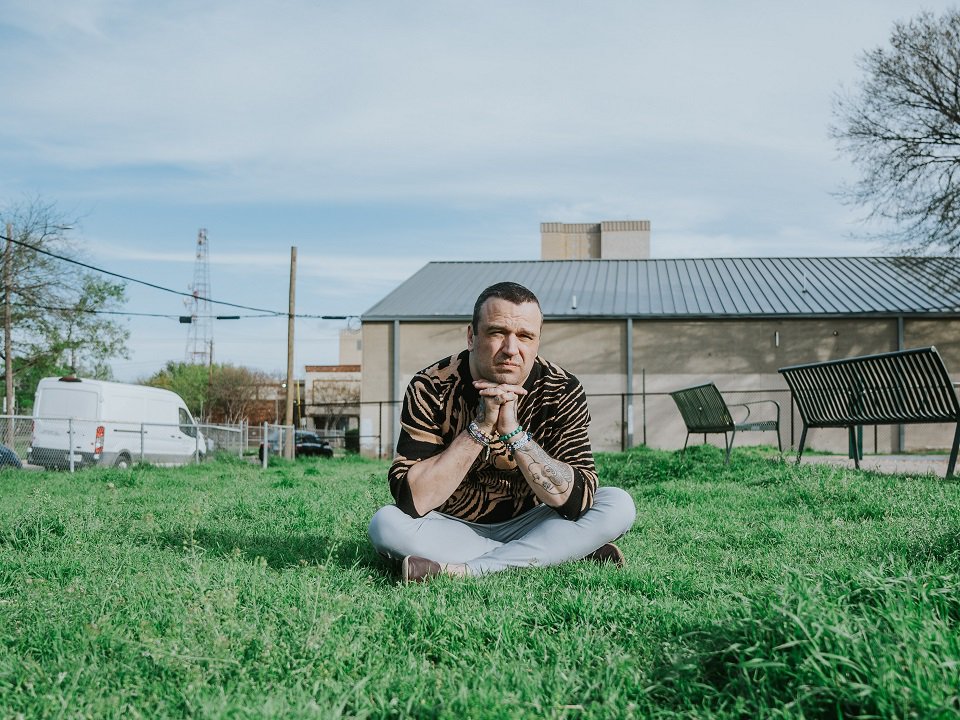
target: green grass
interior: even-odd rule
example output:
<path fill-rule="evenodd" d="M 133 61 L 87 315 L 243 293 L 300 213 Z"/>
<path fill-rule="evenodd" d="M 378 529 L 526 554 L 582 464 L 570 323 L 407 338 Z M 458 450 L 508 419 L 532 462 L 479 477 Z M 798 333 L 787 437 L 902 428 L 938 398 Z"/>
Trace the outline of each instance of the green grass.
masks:
<path fill-rule="evenodd" d="M 694 447 L 682 461 L 676 454 L 643 449 L 597 457 L 603 483 L 630 490 L 639 508 L 635 527 L 621 542 L 629 564 L 621 570 L 584 563 L 406 587 L 366 543 L 366 524 L 377 507 L 389 501 L 384 462 L 358 460 L 278 462 L 265 472 L 245 461 L 225 459 L 196 468 L 83 471 L 77 474 L 0 472 L 0 718 L 289 717 L 583 718 L 650 717 L 956 717 L 960 712 L 960 485 L 930 476 L 887 476 L 826 466 L 793 466 L 764 451 L 737 449 L 728 468 L 714 447 Z"/>

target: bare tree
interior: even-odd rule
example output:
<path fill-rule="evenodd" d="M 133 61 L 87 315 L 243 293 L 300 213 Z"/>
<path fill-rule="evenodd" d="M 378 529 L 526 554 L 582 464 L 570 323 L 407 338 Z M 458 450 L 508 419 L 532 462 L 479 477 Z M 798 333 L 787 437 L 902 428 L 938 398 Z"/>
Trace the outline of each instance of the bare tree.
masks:
<path fill-rule="evenodd" d="M 319 429 L 326 430 L 337 429 L 344 417 L 359 414 L 360 390 L 360 385 L 359 381 L 341 380 L 315 380 L 312 387 L 311 410 L 317 420 Z"/>
<path fill-rule="evenodd" d="M 855 92 L 838 95 L 834 105 L 835 124 L 830 133 L 860 171 L 860 180 L 841 191 L 848 201 L 868 209 L 868 218 L 882 226 L 878 234 L 903 254 L 957 254 L 960 250 L 960 11 L 953 9 L 938 17 L 926 11 L 908 22 L 895 23 L 888 46 L 871 50 L 862 57 L 860 64 L 864 77 Z"/>
<path fill-rule="evenodd" d="M 257 401 L 257 386 L 270 382 L 270 378 L 261 371 L 227 365 L 219 365 L 211 375 L 208 396 L 212 415 L 221 418 L 224 422 L 235 423 L 248 418 Z"/>

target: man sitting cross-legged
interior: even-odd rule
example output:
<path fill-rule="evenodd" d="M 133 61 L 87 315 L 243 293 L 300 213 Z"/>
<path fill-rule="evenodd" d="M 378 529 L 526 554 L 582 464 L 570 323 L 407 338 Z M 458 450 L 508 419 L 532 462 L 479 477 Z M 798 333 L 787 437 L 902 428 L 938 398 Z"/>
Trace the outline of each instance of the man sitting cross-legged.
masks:
<path fill-rule="evenodd" d="M 479 575 L 511 568 L 542 567 L 585 558 L 623 564 L 623 554 L 612 542 L 631 528 L 636 513 L 631 496 L 620 488 L 599 487 L 587 431 L 590 417 L 583 388 L 574 376 L 538 356 L 542 318 L 539 302 L 533 293 L 517 283 L 499 283 L 484 290 L 476 301 L 472 323 L 466 328 L 467 349 L 416 374 L 407 388 L 401 418 L 402 426 L 395 459 L 388 475 L 395 504 L 378 509 L 369 526 L 371 542 L 382 555 L 401 561 L 404 581 L 421 581 L 438 574 Z"/>

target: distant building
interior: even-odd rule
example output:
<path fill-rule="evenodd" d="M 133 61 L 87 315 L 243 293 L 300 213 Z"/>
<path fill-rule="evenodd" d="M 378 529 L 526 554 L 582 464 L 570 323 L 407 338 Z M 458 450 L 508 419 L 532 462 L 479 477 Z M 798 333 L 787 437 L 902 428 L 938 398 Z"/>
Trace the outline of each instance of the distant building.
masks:
<path fill-rule="evenodd" d="M 362 365 L 362 333 L 360 328 L 353 329 L 347 328 L 341 330 L 339 336 L 339 365 Z"/>
<path fill-rule="evenodd" d="M 348 431 L 359 429 L 360 411 L 362 337 L 360 331 L 347 329 L 340 332 L 340 365 L 305 365 L 304 400 L 303 416 L 309 419 L 310 425 L 322 434 L 341 436 Z"/>
<path fill-rule="evenodd" d="M 954 379 L 960 379 L 960 259 L 883 257 L 659 259 L 603 259 L 605 223 L 599 224 L 600 259 L 521 261 L 430 262 L 371 308 L 362 317 L 363 335 L 361 441 L 365 453 L 390 457 L 397 437 L 399 404 L 411 375 L 434 361 L 465 348 L 465 332 L 477 294 L 488 285 L 507 279 L 521 283 L 538 294 L 546 318 L 541 353 L 578 376 L 586 389 L 592 416 L 591 439 L 595 450 L 616 450 L 645 442 L 652 447 L 680 448 L 686 432 L 668 391 L 708 381 L 715 382 L 730 402 L 766 398 L 778 400 L 783 410 L 782 435 L 786 448 L 799 439 L 798 419 L 791 415 L 790 395 L 777 369 L 787 365 L 936 344 Z M 868 453 L 950 447 L 953 428 L 928 426 L 866 428 L 864 436 Z M 554 222 L 542 225 L 545 256 L 562 243 L 565 252 L 593 253 L 596 235 Z M 845 452 L 846 433 L 821 430 L 808 434 L 808 447 Z M 751 433 L 737 436 L 737 443 L 777 444 L 769 433 Z"/>

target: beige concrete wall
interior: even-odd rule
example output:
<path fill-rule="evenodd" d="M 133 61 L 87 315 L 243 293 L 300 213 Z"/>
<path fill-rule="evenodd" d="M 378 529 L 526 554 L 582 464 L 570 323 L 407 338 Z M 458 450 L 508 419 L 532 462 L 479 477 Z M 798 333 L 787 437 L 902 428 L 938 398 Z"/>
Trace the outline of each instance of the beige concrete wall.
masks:
<path fill-rule="evenodd" d="M 600 257 L 604 259 L 650 259 L 650 221 L 606 221 L 601 223 Z"/>
<path fill-rule="evenodd" d="M 626 326 L 624 322 L 606 321 L 559 321 L 544 323 L 540 353 L 542 357 L 558 364 L 579 379 L 588 396 L 591 415 L 590 437 L 593 447 L 615 450 L 622 448 L 623 424 L 623 400 L 619 394 L 627 392 L 625 369 L 626 343 Z"/>
<path fill-rule="evenodd" d="M 364 323 L 362 327 L 362 369 L 360 428 L 361 453 L 367 456 L 378 457 L 391 457 L 394 450 L 390 441 L 392 430 L 392 413 L 389 405 L 385 406 L 375 404 L 392 399 L 390 361 L 392 337 L 392 323 Z"/>
<path fill-rule="evenodd" d="M 836 359 L 858 355 L 895 350 L 897 345 L 896 320 L 837 320 L 723 320 L 688 322 L 655 321 L 634 323 L 634 361 L 636 367 L 645 367 L 648 374 L 678 374 L 714 375 L 719 372 L 736 375 L 757 373 L 775 375 L 781 366 Z"/>
<path fill-rule="evenodd" d="M 634 322 L 634 368 L 637 373 L 645 372 L 646 403 L 644 416 L 637 423 L 646 430 L 646 443 L 652 447 L 675 449 L 683 446 L 686 431 L 672 398 L 662 393 L 707 382 L 715 382 L 729 404 L 767 399 L 780 403 L 781 439 L 784 449 L 798 442 L 802 425 L 798 414 L 794 416 L 793 433 L 790 426 L 790 395 L 778 367 L 889 351 L 897 348 L 897 327 L 895 319 L 860 320 L 825 319 L 821 320 L 739 320 Z M 806 448 L 845 453 L 848 446 L 845 431 L 812 429 L 807 436 Z M 773 433 L 741 433 L 734 442 L 737 446 L 752 444 L 775 445 L 777 440 Z M 878 451 L 889 452 L 895 448 L 896 433 L 889 428 L 881 428 L 877 436 Z M 776 409 L 771 405 L 751 407 L 752 417 L 773 417 Z M 707 436 L 710 444 L 723 445 L 723 435 Z M 746 412 L 744 408 L 733 408 L 735 420 L 741 420 Z M 643 434 L 634 434 L 638 443 L 643 441 Z M 690 442 L 703 442 L 702 434 Z M 635 377 L 635 391 L 641 390 Z"/>
<path fill-rule="evenodd" d="M 459 353 L 466 348 L 466 335 L 468 323 L 431 323 L 418 325 L 408 324 L 402 325 L 400 345 L 400 362 L 401 388 L 405 388 L 414 374 L 443 358 Z"/>
<path fill-rule="evenodd" d="M 599 258 L 601 247 L 601 227 L 599 223 L 569 223 L 550 222 L 541 224 L 541 260 L 570 260 Z"/>
<path fill-rule="evenodd" d="M 781 437 L 785 449 L 799 441 L 801 422 L 795 415 L 792 436 L 790 425 L 790 394 L 776 369 L 789 365 L 897 350 L 897 320 L 885 319 L 654 321 L 633 322 L 633 349 L 634 359 L 632 432 L 635 445 L 644 441 L 652 447 L 674 449 L 682 447 L 686 431 L 669 391 L 713 381 L 730 404 L 765 399 L 781 403 Z M 622 320 L 545 322 L 540 353 L 579 377 L 588 395 L 592 414 L 591 439 L 597 451 L 619 451 L 630 417 L 620 394 L 625 392 L 626 323 Z M 437 360 L 466 348 L 466 324 L 452 323 L 401 324 L 400 356 L 401 394 L 413 373 Z M 364 324 L 364 401 L 389 399 L 390 324 Z M 960 320 L 906 320 L 904 328 L 907 347 L 936 344 L 955 380 L 960 378 Z M 952 427 L 920 425 L 906 427 L 907 449 L 947 448 L 952 440 Z M 894 426 L 864 429 L 866 452 L 893 452 L 898 448 L 898 429 Z M 807 448 L 846 453 L 847 438 L 844 430 L 813 430 L 808 433 Z M 777 445 L 773 433 L 740 433 L 735 445 L 757 444 Z M 722 435 L 708 438 L 712 444 L 722 445 Z M 754 413 L 774 410 L 769 405 L 752 409 Z M 392 437 L 392 428 L 384 428 L 384 437 Z M 690 442 L 703 442 L 701 435 Z M 646 389 L 645 401 L 639 394 Z"/>
<path fill-rule="evenodd" d="M 624 220 L 622 221 L 604 221 L 600 223 L 571 223 L 551 222 L 541 223 L 541 260 L 607 259 L 645 259 L 650 257 L 650 220 Z"/>
<path fill-rule="evenodd" d="M 953 320 L 947 319 L 941 320 L 909 319 L 904 320 L 904 343 L 907 348 L 935 346 L 943 359 L 947 370 L 954 381 L 960 381 L 960 320 Z"/>
<path fill-rule="evenodd" d="M 341 329 L 339 336 L 339 357 L 338 364 L 345 365 L 362 364 L 362 333 L 361 329 L 347 329 Z"/>

